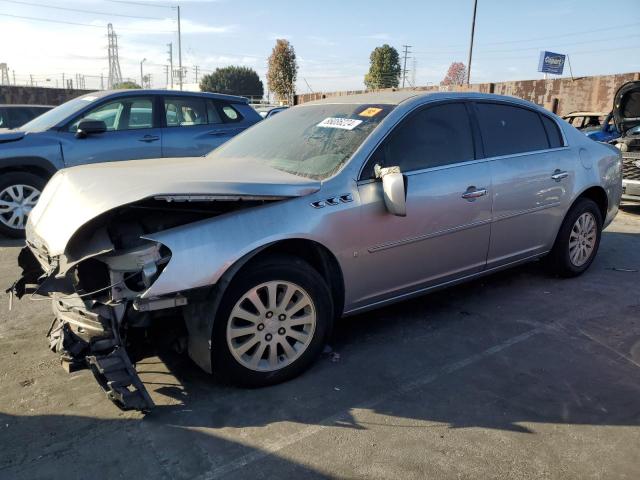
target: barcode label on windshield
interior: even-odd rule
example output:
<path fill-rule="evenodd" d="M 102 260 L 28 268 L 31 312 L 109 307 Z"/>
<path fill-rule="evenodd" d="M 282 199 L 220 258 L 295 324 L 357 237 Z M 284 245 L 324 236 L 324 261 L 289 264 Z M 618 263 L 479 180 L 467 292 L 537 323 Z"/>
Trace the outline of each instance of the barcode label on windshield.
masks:
<path fill-rule="evenodd" d="M 330 128 L 342 129 L 347 130 L 352 130 L 364 121 L 356 119 L 330 117 L 325 119 L 317 125 L 317 127 Z"/>

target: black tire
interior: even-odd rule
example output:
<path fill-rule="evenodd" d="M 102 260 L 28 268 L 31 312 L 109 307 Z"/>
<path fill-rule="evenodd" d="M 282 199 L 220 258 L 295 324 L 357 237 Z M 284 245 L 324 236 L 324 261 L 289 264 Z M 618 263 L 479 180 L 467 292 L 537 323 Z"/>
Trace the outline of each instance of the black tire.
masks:
<path fill-rule="evenodd" d="M 267 257 L 251 264 L 240 271 L 230 284 L 221 302 L 214 322 L 212 340 L 212 362 L 214 377 L 224 382 L 246 387 L 260 387 L 280 383 L 296 377 L 309 367 L 321 353 L 331 329 L 333 318 L 333 304 L 329 288 L 321 275 L 306 262 L 297 257 L 281 255 Z M 278 370 L 265 372 L 253 370 L 241 364 L 232 354 L 227 341 L 227 326 L 231 320 L 231 312 L 238 301 L 252 288 L 271 281 L 291 282 L 301 287 L 311 298 L 316 315 L 316 324 L 312 338 L 303 353 L 291 363 Z"/>
<path fill-rule="evenodd" d="M 0 193 L 13 185 L 26 185 L 41 192 L 46 184 L 46 180 L 38 175 L 26 172 L 10 172 L 0 174 Z M 13 238 L 24 238 L 25 232 L 24 228 L 13 228 L 0 221 L 0 234 Z"/>
<path fill-rule="evenodd" d="M 601 236 L 603 220 L 599 207 L 594 201 L 586 198 L 582 198 L 577 200 L 567 214 L 563 222 L 559 231 L 553 248 L 545 260 L 548 269 L 553 273 L 563 277 L 574 277 L 580 275 L 589 268 L 595 257 L 599 247 Z M 586 261 L 580 265 L 576 265 L 571 259 L 570 252 L 569 243 L 572 230 L 578 219 L 585 213 L 590 213 L 595 221 L 596 227 L 594 247 Z"/>

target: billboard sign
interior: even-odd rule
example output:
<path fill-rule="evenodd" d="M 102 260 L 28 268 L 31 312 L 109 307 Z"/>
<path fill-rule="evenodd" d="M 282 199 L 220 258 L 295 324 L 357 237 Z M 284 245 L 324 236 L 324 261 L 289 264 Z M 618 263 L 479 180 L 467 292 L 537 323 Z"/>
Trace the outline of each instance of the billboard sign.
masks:
<path fill-rule="evenodd" d="M 563 70 L 566 56 L 564 54 L 560 54 L 547 51 L 541 51 L 539 60 L 538 69 L 539 72 L 560 75 L 563 73 Z"/>

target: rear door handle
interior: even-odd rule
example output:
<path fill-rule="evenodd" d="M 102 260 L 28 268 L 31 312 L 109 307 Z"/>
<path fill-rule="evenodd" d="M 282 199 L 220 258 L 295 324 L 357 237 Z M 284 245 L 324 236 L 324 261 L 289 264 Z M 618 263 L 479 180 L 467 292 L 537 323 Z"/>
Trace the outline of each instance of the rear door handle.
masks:
<path fill-rule="evenodd" d="M 558 182 L 563 179 L 567 177 L 568 177 L 569 173 L 565 171 L 562 171 L 558 169 L 556 169 L 552 175 L 551 178 L 554 180 Z"/>
<path fill-rule="evenodd" d="M 229 130 L 213 130 L 208 132 L 208 135 L 215 136 L 220 136 L 225 135 L 230 132 L 227 131 Z"/>
<path fill-rule="evenodd" d="M 463 195 L 462 193 L 462 198 L 465 199 L 472 201 L 477 198 L 487 195 L 487 189 L 485 188 L 478 189 L 472 186 L 467 189 L 467 190 Z"/>
<path fill-rule="evenodd" d="M 147 143 L 153 142 L 159 140 L 160 138 L 159 136 L 151 135 L 146 135 L 139 139 L 139 141 Z"/>

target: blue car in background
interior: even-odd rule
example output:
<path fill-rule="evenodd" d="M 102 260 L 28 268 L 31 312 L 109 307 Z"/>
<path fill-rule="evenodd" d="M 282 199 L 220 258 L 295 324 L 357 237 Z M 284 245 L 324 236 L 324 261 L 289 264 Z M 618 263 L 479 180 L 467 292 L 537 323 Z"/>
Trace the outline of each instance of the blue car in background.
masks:
<path fill-rule="evenodd" d="M 617 129 L 613 120 L 613 114 L 611 111 L 599 127 L 591 128 L 589 127 L 582 130 L 585 135 L 590 138 L 596 141 L 604 142 L 608 142 L 620 137 L 621 133 Z"/>
<path fill-rule="evenodd" d="M 28 214 L 35 204 L 47 180 L 59 169 L 89 163 L 168 157 L 191 157 L 204 155 L 234 136 L 262 119 L 245 98 L 219 94 L 186 92 L 163 90 L 121 90 L 96 92 L 73 99 L 45 113 L 17 129 L 11 130 L 0 129 L 0 234 L 16 237 L 22 237 Z"/>

